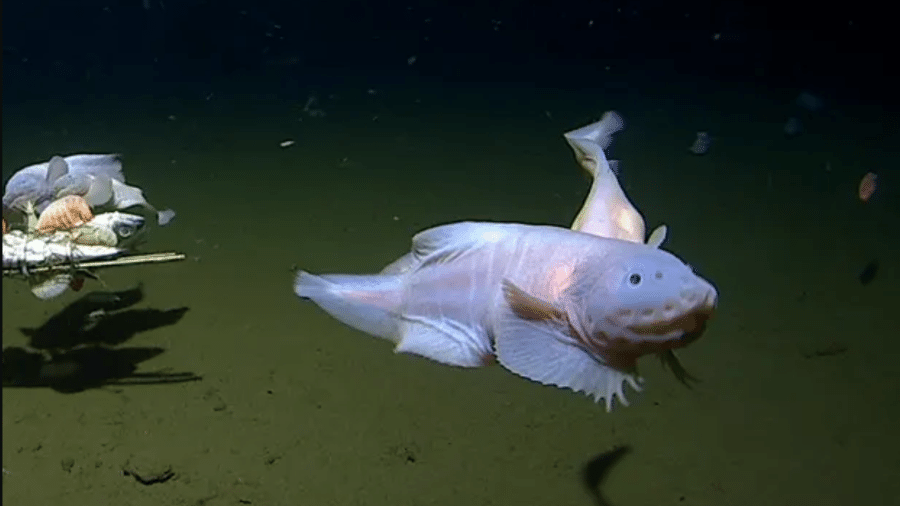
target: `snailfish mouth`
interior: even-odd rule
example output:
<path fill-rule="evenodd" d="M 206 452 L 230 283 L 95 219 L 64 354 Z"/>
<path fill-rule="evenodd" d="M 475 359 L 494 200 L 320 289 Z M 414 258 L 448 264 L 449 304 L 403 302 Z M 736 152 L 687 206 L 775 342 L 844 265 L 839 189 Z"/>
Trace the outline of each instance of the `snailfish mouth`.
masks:
<path fill-rule="evenodd" d="M 667 338 L 686 333 L 692 333 L 702 328 L 707 320 L 713 316 L 717 303 L 717 293 L 712 287 L 704 293 L 683 293 L 679 300 L 670 301 L 658 308 L 647 308 L 642 311 L 630 312 L 632 321 L 623 326 L 637 334 Z M 627 315 L 621 313 L 617 316 L 623 317 Z"/>

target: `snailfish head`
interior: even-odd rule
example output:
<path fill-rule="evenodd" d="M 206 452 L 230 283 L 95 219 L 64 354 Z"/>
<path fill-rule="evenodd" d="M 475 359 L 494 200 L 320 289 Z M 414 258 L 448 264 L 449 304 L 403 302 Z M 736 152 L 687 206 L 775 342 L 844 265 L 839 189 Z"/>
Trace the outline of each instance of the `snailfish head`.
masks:
<path fill-rule="evenodd" d="M 599 280 L 584 296 L 586 300 L 582 301 L 583 316 L 579 318 L 585 336 L 589 336 L 593 349 L 612 365 L 624 368 L 632 367 L 639 356 L 685 346 L 700 336 L 717 305 L 718 295 L 713 285 L 693 272 L 691 268 L 671 253 L 648 246 L 635 244 L 624 254 L 615 259 L 608 258 Z"/>

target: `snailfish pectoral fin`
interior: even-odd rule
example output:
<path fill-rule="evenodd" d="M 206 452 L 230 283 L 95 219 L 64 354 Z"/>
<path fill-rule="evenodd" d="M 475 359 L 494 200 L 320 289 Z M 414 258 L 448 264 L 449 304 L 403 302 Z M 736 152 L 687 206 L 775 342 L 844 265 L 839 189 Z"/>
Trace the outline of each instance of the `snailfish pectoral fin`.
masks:
<path fill-rule="evenodd" d="M 571 328 L 563 311 L 549 303 L 526 293 L 511 283 L 504 281 L 504 294 L 509 305 L 497 314 L 495 345 L 498 362 L 512 372 L 537 382 L 566 388 L 587 394 L 597 401 L 604 398 L 607 411 L 612 410 L 613 400 L 616 396 L 621 404 L 627 405 L 623 387 L 626 382 L 639 391 L 639 377 L 610 367 L 577 345 L 570 333 Z"/>

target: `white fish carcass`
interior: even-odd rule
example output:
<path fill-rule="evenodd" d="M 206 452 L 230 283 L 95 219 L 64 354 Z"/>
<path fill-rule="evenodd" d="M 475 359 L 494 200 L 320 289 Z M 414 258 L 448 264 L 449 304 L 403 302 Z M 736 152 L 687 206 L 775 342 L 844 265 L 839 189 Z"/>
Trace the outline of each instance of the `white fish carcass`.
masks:
<path fill-rule="evenodd" d="M 34 295 L 43 300 L 58 296 L 65 292 L 77 275 L 78 265 L 85 262 L 115 258 L 129 252 L 131 247 L 141 236 L 145 228 L 145 219 L 140 216 L 117 212 L 99 214 L 86 223 L 65 231 L 58 230 L 47 234 L 38 234 L 33 231 L 13 230 L 3 234 L 3 268 L 17 273 L 26 278 Z M 65 267 L 65 269 L 41 273 L 34 272 L 46 267 Z"/>

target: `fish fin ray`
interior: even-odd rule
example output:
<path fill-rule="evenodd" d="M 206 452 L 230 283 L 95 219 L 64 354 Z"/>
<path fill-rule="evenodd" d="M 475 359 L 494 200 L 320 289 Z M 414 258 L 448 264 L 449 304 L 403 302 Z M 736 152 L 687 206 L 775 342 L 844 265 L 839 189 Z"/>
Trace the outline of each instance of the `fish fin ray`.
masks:
<path fill-rule="evenodd" d="M 471 329 L 451 320 L 440 320 L 429 318 L 413 318 L 404 317 L 400 327 L 401 338 L 395 348 L 395 352 L 415 354 L 444 364 L 462 367 L 478 367 L 492 362 L 493 354 L 487 339 L 482 339 Z"/>
<path fill-rule="evenodd" d="M 553 385 L 584 393 L 598 402 L 603 398 L 607 411 L 611 411 L 616 397 L 621 405 L 628 405 L 623 386 L 629 383 L 635 391 L 640 391 L 640 378 L 630 373 L 619 371 L 607 365 L 576 345 L 560 322 L 527 320 L 519 317 L 509 308 L 499 318 L 495 345 L 498 362 L 505 368 L 518 375 L 546 385 Z"/>

